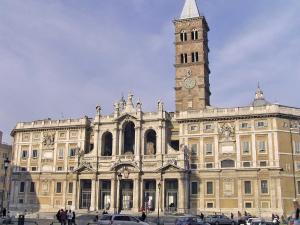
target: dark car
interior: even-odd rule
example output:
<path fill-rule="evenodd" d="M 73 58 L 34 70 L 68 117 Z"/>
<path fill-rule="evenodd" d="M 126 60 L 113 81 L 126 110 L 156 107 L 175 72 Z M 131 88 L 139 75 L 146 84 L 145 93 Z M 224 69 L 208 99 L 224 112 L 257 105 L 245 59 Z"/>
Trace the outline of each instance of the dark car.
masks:
<path fill-rule="evenodd" d="M 197 217 L 191 216 L 182 216 L 184 217 L 180 217 L 176 219 L 175 224 L 176 225 L 210 225 L 201 219 Z"/>
<path fill-rule="evenodd" d="M 207 216 L 205 219 L 205 221 L 212 225 L 236 225 L 236 222 L 233 220 L 224 215 L 213 215 L 211 216 Z"/>

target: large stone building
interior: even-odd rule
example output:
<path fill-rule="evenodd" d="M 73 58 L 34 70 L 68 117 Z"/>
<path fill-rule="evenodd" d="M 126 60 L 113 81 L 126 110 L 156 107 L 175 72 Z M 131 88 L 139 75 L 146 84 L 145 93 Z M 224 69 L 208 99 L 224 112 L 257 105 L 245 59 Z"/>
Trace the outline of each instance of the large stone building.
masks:
<path fill-rule="evenodd" d="M 207 35 L 209 28 L 205 18 L 199 14 L 195 0 L 186 0 L 180 19 L 174 21 L 175 28 L 176 68 L 176 113 L 165 112 L 163 102 L 159 101 L 155 112 L 143 112 L 141 102 L 134 103 L 132 93 L 126 100 L 122 99 L 114 105 L 114 112 L 110 115 L 102 115 L 98 105 L 94 118 L 87 118 L 63 120 L 40 120 L 29 122 L 18 123 L 11 133 L 14 139 L 13 150 L 14 169 L 12 179 L 10 205 L 12 211 L 33 208 L 39 211 L 55 211 L 61 208 L 100 210 L 106 208 L 113 212 L 121 210 L 137 212 L 141 208 L 145 206 L 151 210 L 186 212 L 208 211 L 213 212 L 227 212 L 247 211 L 257 215 L 268 215 L 272 212 L 282 214 L 291 211 L 292 199 L 300 197 L 300 138 L 299 131 L 300 109 L 270 103 L 266 101 L 260 88 L 256 90 L 254 101 L 248 107 L 220 108 L 210 106 L 209 69 Z"/>
<path fill-rule="evenodd" d="M 2 142 L 2 138 L 3 134 L 1 130 L 0 132 L 0 209 L 5 208 L 7 207 L 8 203 L 9 186 L 10 182 L 9 183 L 10 177 L 10 170 L 9 163 L 11 159 L 12 153 L 12 149 L 11 145 L 6 144 Z"/>

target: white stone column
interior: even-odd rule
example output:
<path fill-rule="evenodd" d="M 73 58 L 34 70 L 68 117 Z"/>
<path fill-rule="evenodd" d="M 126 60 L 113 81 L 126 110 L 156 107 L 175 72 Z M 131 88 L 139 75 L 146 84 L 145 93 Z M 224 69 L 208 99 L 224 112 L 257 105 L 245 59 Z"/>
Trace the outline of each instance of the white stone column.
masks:
<path fill-rule="evenodd" d="M 272 166 L 274 165 L 274 160 L 273 153 L 274 155 L 273 142 L 273 133 L 268 133 L 268 147 L 267 151 L 268 149 L 269 161 L 269 165 Z"/>
<path fill-rule="evenodd" d="M 166 133 L 165 126 L 163 125 L 160 130 L 161 130 L 161 154 L 165 154 L 167 153 L 166 144 L 165 145 L 166 141 Z"/>
<path fill-rule="evenodd" d="M 99 195 L 100 191 L 99 193 L 100 189 L 99 180 L 95 180 L 95 211 L 99 210 Z"/>
<path fill-rule="evenodd" d="M 215 194 L 216 200 L 216 207 L 218 210 L 219 212 L 220 210 L 220 180 L 218 179 L 216 179 L 214 183 Z"/>
<path fill-rule="evenodd" d="M 62 204 L 64 207 L 65 209 L 67 205 L 66 202 L 66 197 L 67 189 L 68 181 L 66 180 L 64 181 L 62 181 L 62 195 L 63 193 L 62 200 Z"/>
<path fill-rule="evenodd" d="M 256 154 L 257 156 L 256 152 L 257 154 L 256 149 L 256 139 L 255 134 L 251 134 L 251 143 L 252 153 L 252 157 L 253 165 L 251 166 L 256 167 L 257 165 L 257 158 Z"/>
<path fill-rule="evenodd" d="M 139 195 L 140 191 L 140 183 L 138 178 L 134 178 L 133 195 L 133 210 L 136 212 L 138 212 L 139 207 L 139 203 L 140 201 L 139 202 L 140 196 L 139 198 L 140 194 Z"/>
<path fill-rule="evenodd" d="M 200 179 L 200 209 L 202 212 L 205 208 L 205 204 L 204 200 L 205 196 L 205 181 L 202 179 Z"/>
<path fill-rule="evenodd" d="M 112 209 L 115 214 L 117 212 L 116 197 L 116 181 L 114 177 L 111 181 L 111 211 Z"/>
<path fill-rule="evenodd" d="M 236 137 L 236 152 L 237 156 L 236 163 L 236 167 L 239 168 L 241 167 L 241 155 L 240 140 L 240 135 L 237 134 Z"/>
<path fill-rule="evenodd" d="M 112 152 L 112 156 L 116 156 L 117 154 L 118 139 L 118 135 L 117 128 L 114 128 L 113 133 L 113 145 Z"/>
<path fill-rule="evenodd" d="M 156 179 L 156 186 L 155 201 L 155 211 L 159 210 L 158 207 L 158 205 L 160 205 L 159 201 L 160 197 L 159 194 L 159 190 L 158 185 L 160 181 L 159 179 Z M 143 192 L 143 189 L 140 190 Z"/>
<path fill-rule="evenodd" d="M 15 192 L 15 188 L 16 182 L 15 181 L 11 181 L 10 197 L 10 201 L 9 199 L 10 204 L 14 205 L 15 203 L 14 204 Z"/>
<path fill-rule="evenodd" d="M 123 134 L 123 130 L 121 129 L 119 129 L 119 135 L 118 133 L 119 138 L 118 142 L 119 140 L 119 146 L 117 155 L 121 155 L 122 154 L 123 146 L 122 147 L 123 143 L 123 137 L 122 139 Z"/>
<path fill-rule="evenodd" d="M 185 203 L 186 201 L 184 192 L 185 188 L 185 182 L 183 178 L 179 178 L 181 179 L 178 179 L 178 189 L 177 202 L 178 212 L 181 213 L 185 213 Z"/>
<path fill-rule="evenodd" d="M 218 137 L 216 134 L 214 137 L 214 143 L 213 148 L 214 158 L 215 168 L 219 168 L 220 167 L 219 162 L 219 146 Z"/>
<path fill-rule="evenodd" d="M 238 183 L 237 189 L 238 195 L 238 210 L 241 211 L 243 207 L 243 189 L 244 191 L 243 186 L 244 188 L 243 179 L 242 181 L 239 177 L 237 181 Z"/>
<path fill-rule="evenodd" d="M 73 186 L 72 201 L 72 206 L 73 210 L 74 210 L 78 209 L 77 205 L 76 202 L 77 204 L 76 198 L 77 192 L 80 192 L 78 191 L 79 187 L 78 189 L 78 184 L 76 180 L 73 180 Z"/>
<path fill-rule="evenodd" d="M 279 164 L 279 148 L 278 137 L 278 133 L 276 132 L 275 131 L 273 136 L 274 144 L 274 152 L 275 166 L 277 167 L 281 166 Z"/>
<path fill-rule="evenodd" d="M 159 126 L 158 134 L 156 135 L 157 145 L 156 153 L 157 155 L 162 154 L 163 150 L 163 143 L 164 143 L 162 139 L 162 126 Z"/>
<path fill-rule="evenodd" d="M 118 178 L 117 183 L 117 191 L 115 192 L 117 192 L 116 207 L 116 211 L 118 214 L 118 210 L 120 209 L 120 184 L 121 186 L 120 182 L 121 182 Z"/>
<path fill-rule="evenodd" d="M 96 182 L 94 178 L 92 180 L 91 195 L 91 203 L 90 210 L 93 211 L 94 211 L 96 207 L 95 206 L 95 200 L 96 192 L 95 194 L 96 190 Z"/>

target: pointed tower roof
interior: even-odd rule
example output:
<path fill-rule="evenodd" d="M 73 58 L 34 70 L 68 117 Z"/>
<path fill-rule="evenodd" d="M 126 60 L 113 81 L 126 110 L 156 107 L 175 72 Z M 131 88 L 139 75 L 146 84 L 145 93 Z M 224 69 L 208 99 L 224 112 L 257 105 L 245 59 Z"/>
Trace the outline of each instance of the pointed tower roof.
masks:
<path fill-rule="evenodd" d="M 263 92 L 261 88 L 260 87 L 259 82 L 258 85 L 257 89 L 255 93 L 255 98 L 253 102 L 252 103 L 253 106 L 255 107 L 260 106 L 264 106 L 269 104 L 269 102 L 265 100 Z"/>
<path fill-rule="evenodd" d="M 186 19 L 190 18 L 199 17 L 200 15 L 197 5 L 196 0 L 185 0 L 185 4 L 184 6 L 181 14 L 180 19 Z"/>

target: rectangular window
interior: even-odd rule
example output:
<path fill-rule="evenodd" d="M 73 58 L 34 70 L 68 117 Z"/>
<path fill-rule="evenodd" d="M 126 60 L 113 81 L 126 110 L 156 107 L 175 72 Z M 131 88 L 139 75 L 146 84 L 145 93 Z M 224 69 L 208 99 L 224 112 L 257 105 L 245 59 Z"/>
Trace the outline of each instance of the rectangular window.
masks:
<path fill-rule="evenodd" d="M 206 168 L 213 168 L 213 163 L 206 163 Z"/>
<path fill-rule="evenodd" d="M 197 155 L 197 144 L 192 144 L 191 147 L 191 154 L 193 155 Z"/>
<path fill-rule="evenodd" d="M 213 182 L 210 181 L 206 183 L 207 188 L 206 191 L 206 192 L 208 195 L 213 194 Z"/>
<path fill-rule="evenodd" d="M 197 168 L 197 164 L 191 164 L 191 168 L 192 170 L 196 170 Z"/>
<path fill-rule="evenodd" d="M 70 166 L 69 170 L 72 171 L 74 170 L 74 166 Z"/>
<path fill-rule="evenodd" d="M 73 182 L 69 182 L 68 187 L 68 193 L 73 193 Z"/>
<path fill-rule="evenodd" d="M 61 193 L 62 191 L 62 183 L 61 182 L 57 182 L 56 185 L 56 193 Z"/>
<path fill-rule="evenodd" d="M 23 159 L 27 159 L 28 153 L 28 151 L 27 150 L 23 150 L 22 153 L 21 158 Z"/>
<path fill-rule="evenodd" d="M 213 208 L 214 207 L 214 203 L 212 202 L 207 202 L 206 204 L 207 208 Z"/>
<path fill-rule="evenodd" d="M 213 128 L 212 124 L 205 124 L 204 126 L 204 130 L 208 131 L 206 130 L 212 130 Z"/>
<path fill-rule="evenodd" d="M 187 63 L 188 62 L 187 58 L 187 54 L 185 53 L 183 54 L 181 54 L 181 64 Z"/>
<path fill-rule="evenodd" d="M 252 208 L 252 202 L 245 202 L 245 208 Z"/>
<path fill-rule="evenodd" d="M 19 191 L 20 193 L 24 193 L 25 191 L 25 182 L 20 182 L 20 187 Z"/>
<path fill-rule="evenodd" d="M 297 181 L 297 194 L 300 195 L 300 181 Z"/>
<path fill-rule="evenodd" d="M 64 157 L 64 149 L 58 149 L 58 159 L 63 159 Z"/>
<path fill-rule="evenodd" d="M 240 124 L 240 128 L 243 129 L 245 129 L 250 128 L 250 127 L 249 123 L 244 122 Z"/>
<path fill-rule="evenodd" d="M 249 161 L 244 161 L 243 163 L 243 167 L 251 167 L 251 162 Z"/>
<path fill-rule="evenodd" d="M 251 194 L 252 193 L 251 186 L 251 181 L 244 181 L 244 193 L 247 194 Z"/>
<path fill-rule="evenodd" d="M 68 201 L 67 203 L 70 207 L 72 205 L 72 201 Z"/>
<path fill-rule="evenodd" d="M 27 170 L 27 168 L 26 167 L 22 167 L 19 169 L 23 172 L 26 172 Z"/>
<path fill-rule="evenodd" d="M 213 144 L 211 143 L 205 143 L 205 154 L 208 155 L 213 155 Z"/>
<path fill-rule="evenodd" d="M 242 148 L 243 154 L 249 154 L 250 152 L 250 143 L 247 141 L 243 141 L 242 144 Z"/>
<path fill-rule="evenodd" d="M 266 151 L 266 142 L 264 141 L 258 141 L 258 147 L 259 153 L 265 153 Z"/>
<path fill-rule="evenodd" d="M 266 180 L 261 180 L 261 193 L 264 194 L 268 194 L 268 181 Z"/>
<path fill-rule="evenodd" d="M 70 150 L 69 148 L 69 157 L 75 157 L 76 153 L 76 149 L 75 148 L 71 148 Z"/>
<path fill-rule="evenodd" d="M 267 165 L 267 161 L 260 161 L 259 163 L 260 167 L 266 167 Z"/>
<path fill-rule="evenodd" d="M 258 121 L 257 123 L 257 127 L 266 127 L 267 126 L 267 122 L 263 121 Z"/>
<path fill-rule="evenodd" d="M 57 167 L 57 171 L 63 171 L 63 167 Z"/>
<path fill-rule="evenodd" d="M 19 204 L 23 204 L 24 203 L 24 199 L 19 199 L 18 203 L 19 201 Z"/>
<path fill-rule="evenodd" d="M 35 184 L 36 183 L 32 182 L 30 184 L 30 193 L 34 193 L 35 191 Z"/>
<path fill-rule="evenodd" d="M 34 149 L 33 151 L 32 149 L 32 158 L 36 159 L 37 157 L 38 159 L 38 150 Z"/>
<path fill-rule="evenodd" d="M 31 171 L 37 171 L 37 167 L 31 167 Z"/>
<path fill-rule="evenodd" d="M 295 143 L 294 141 L 294 154 L 300 154 L 300 141 L 296 141 Z"/>
<path fill-rule="evenodd" d="M 198 193 L 198 182 L 191 182 L 191 194 L 193 195 L 197 195 Z"/>

